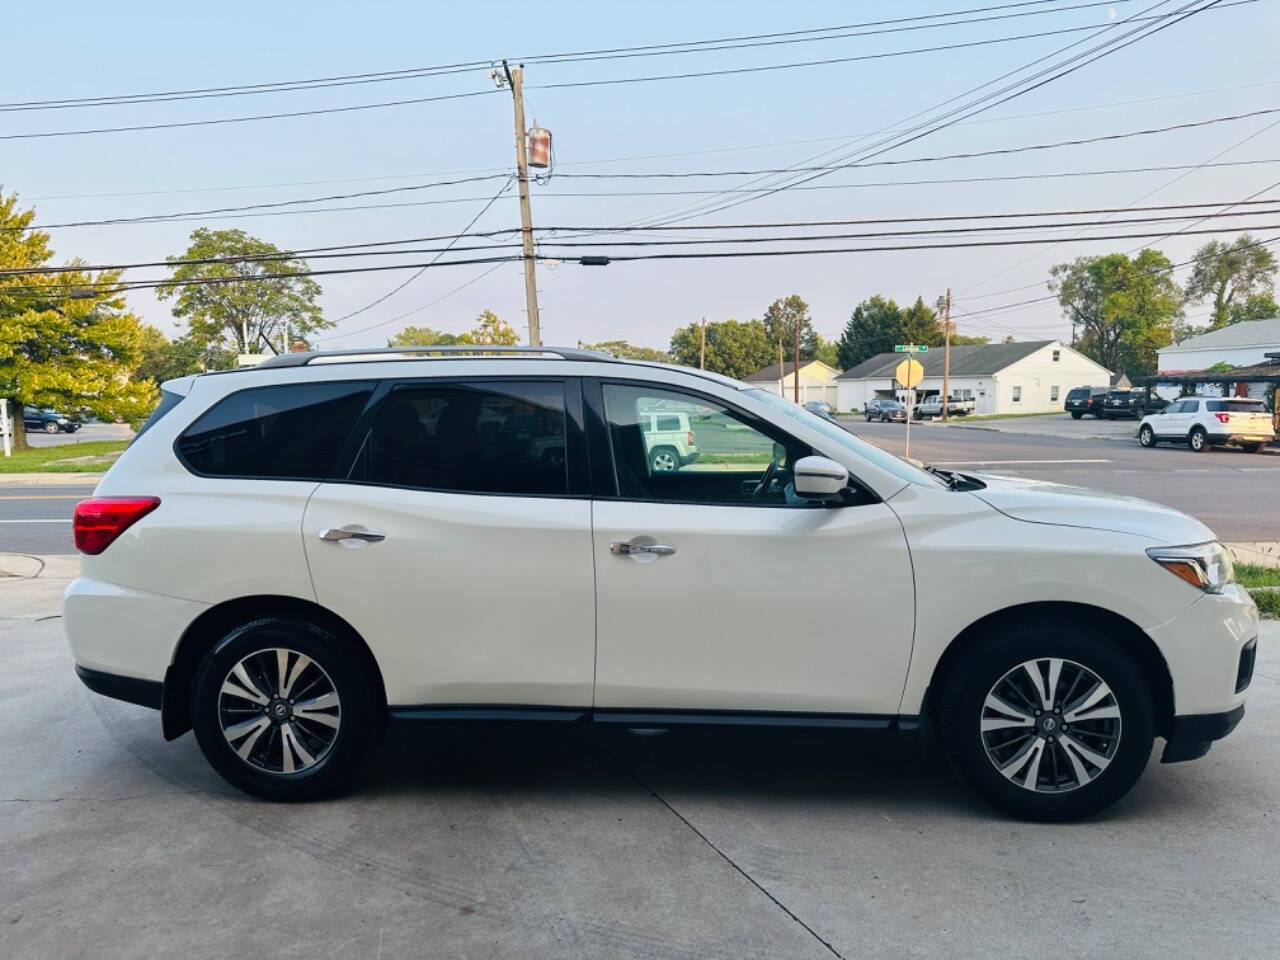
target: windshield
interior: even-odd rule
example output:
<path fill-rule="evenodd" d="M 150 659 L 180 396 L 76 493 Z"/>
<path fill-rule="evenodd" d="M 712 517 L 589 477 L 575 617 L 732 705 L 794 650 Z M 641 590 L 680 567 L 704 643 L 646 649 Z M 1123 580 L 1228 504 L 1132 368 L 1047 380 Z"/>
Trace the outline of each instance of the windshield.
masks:
<path fill-rule="evenodd" d="M 820 433 L 844 450 L 848 451 L 908 482 L 923 484 L 937 485 L 941 482 L 937 477 L 922 470 L 908 461 L 887 452 L 853 435 L 835 423 L 818 416 L 800 406 L 775 394 L 759 389 L 750 389 L 747 394 L 775 411 L 795 420 Z"/>

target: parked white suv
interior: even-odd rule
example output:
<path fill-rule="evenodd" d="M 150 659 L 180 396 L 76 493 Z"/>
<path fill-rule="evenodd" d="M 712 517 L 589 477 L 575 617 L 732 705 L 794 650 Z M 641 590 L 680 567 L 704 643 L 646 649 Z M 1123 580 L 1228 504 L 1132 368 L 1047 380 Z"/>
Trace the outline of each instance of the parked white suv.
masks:
<path fill-rule="evenodd" d="M 1215 445 L 1237 444 L 1247 452 L 1260 452 L 1276 438 L 1272 418 L 1260 400 L 1234 397 L 1197 397 L 1182 398 L 1171 403 L 1160 412 L 1143 416 L 1139 428 L 1139 442 L 1146 447 L 1154 447 L 1159 442 L 1186 443 L 1192 451 L 1201 452 Z"/>
<path fill-rule="evenodd" d="M 388 716 L 423 721 L 589 722 L 639 728 L 759 723 L 937 735 L 962 778 L 987 801 L 1017 816 L 1058 820 L 1102 810 L 1133 786 L 1160 735 L 1166 762 L 1200 757 L 1240 721 L 1256 648 L 1257 612 L 1212 533 L 1197 521 L 1158 505 L 1049 484 L 918 469 L 768 391 L 699 371 L 568 350 L 442 352 L 427 358 L 410 351 L 286 355 L 250 369 L 168 381 L 156 413 L 74 516 L 83 572 L 66 591 L 64 620 L 78 675 L 96 692 L 159 709 L 166 739 L 192 729 L 209 762 L 232 784 L 270 799 L 314 797 L 336 790 L 372 752 Z M 661 408 L 688 411 L 695 440 L 714 438 L 716 462 L 699 470 L 653 470 L 645 418 Z M 662 627 L 655 630 L 653 596 L 663 597 Z"/>
<path fill-rule="evenodd" d="M 688 414 L 680 411 L 660 409 L 649 411 L 639 411 L 639 421 L 644 437 L 650 470 L 657 472 L 665 472 L 677 470 L 696 461 L 700 455 Z"/>

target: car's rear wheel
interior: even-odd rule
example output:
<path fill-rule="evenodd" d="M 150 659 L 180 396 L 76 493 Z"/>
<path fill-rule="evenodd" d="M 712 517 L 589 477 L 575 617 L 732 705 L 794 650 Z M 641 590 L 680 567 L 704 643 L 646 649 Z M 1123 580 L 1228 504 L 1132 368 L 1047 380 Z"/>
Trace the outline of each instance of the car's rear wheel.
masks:
<path fill-rule="evenodd" d="M 1208 449 L 1209 444 L 1207 435 L 1203 428 L 1197 426 L 1192 429 L 1188 436 L 1188 445 L 1191 450 L 1195 452 L 1202 452 Z"/>
<path fill-rule="evenodd" d="M 1156 446 L 1157 441 L 1153 430 L 1150 425 L 1144 425 L 1140 428 L 1138 436 L 1140 444 L 1144 447 L 1150 448 Z"/>
<path fill-rule="evenodd" d="M 1087 625 L 1056 621 L 1030 620 L 1010 625 L 972 655 L 946 682 L 938 709 L 941 738 L 961 779 L 984 800 L 1011 815 L 1033 820 L 1062 821 L 1088 816 L 1109 807 L 1132 787 L 1147 763 L 1154 739 L 1154 712 L 1150 693 L 1135 662 L 1115 643 Z"/>
<path fill-rule="evenodd" d="M 1262 451 L 1265 445 L 1261 443 L 1247 443 L 1242 445 L 1245 452 L 1250 453 L 1257 453 Z"/>
<path fill-rule="evenodd" d="M 1084 414 L 1078 411 L 1074 411 L 1070 413 L 1073 420 L 1080 420 Z"/>
<path fill-rule="evenodd" d="M 345 641 L 312 623 L 297 619 L 270 617 L 253 621 L 228 633 L 204 658 L 194 680 L 191 719 L 197 741 L 210 764 L 231 784 L 247 792 L 272 800 L 309 800 L 329 795 L 342 788 L 374 748 L 386 720 L 373 679 Z"/>

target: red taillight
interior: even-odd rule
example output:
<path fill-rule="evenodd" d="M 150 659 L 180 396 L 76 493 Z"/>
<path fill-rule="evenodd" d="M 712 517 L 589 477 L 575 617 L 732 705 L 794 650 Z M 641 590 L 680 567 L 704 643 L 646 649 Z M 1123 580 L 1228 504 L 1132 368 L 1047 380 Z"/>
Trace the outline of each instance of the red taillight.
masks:
<path fill-rule="evenodd" d="M 1220 422 L 1225 424 L 1229 422 L 1230 413 L 1219 412 L 1214 415 Z"/>
<path fill-rule="evenodd" d="M 101 554 L 121 534 L 138 520 L 158 507 L 161 501 L 155 497 L 120 497 L 116 498 L 93 498 L 79 503 L 75 509 L 73 525 L 75 547 L 82 552 L 91 555 Z"/>
<path fill-rule="evenodd" d="M 694 434 L 691 430 L 687 432 L 687 445 L 690 447 L 695 447 L 695 441 Z"/>

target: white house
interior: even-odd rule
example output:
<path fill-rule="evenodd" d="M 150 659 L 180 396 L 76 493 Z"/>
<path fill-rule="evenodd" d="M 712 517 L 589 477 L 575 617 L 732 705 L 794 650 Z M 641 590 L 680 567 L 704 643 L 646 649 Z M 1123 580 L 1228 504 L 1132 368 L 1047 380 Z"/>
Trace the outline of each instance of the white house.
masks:
<path fill-rule="evenodd" d="M 1109 370 L 1058 340 L 976 345 L 951 347 L 950 392 L 953 398 L 975 400 L 978 415 L 1062 411 L 1066 393 L 1075 386 L 1108 386 L 1112 375 Z M 893 380 L 895 368 L 905 359 L 906 354 L 884 352 L 840 374 L 838 381 L 838 408 L 843 411 L 863 408 L 871 397 L 905 399 L 906 391 Z M 926 374 L 916 391 L 917 399 L 941 393 L 943 384 L 944 351 L 940 348 L 916 355 Z"/>
<path fill-rule="evenodd" d="M 1219 363 L 1226 363 L 1234 367 L 1251 366 L 1267 363 L 1267 353 L 1280 352 L 1280 317 L 1236 323 L 1192 337 L 1158 351 L 1157 374 L 1179 374 L 1187 372 L 1205 370 Z M 1160 386 L 1157 391 L 1166 397 L 1179 396 L 1181 386 Z M 1255 384 L 1250 387 L 1253 396 L 1262 397 L 1266 389 L 1265 384 Z M 1207 388 L 1214 392 L 1218 388 Z"/>
<path fill-rule="evenodd" d="M 800 402 L 823 401 L 837 405 L 837 381 L 840 371 L 818 360 L 802 361 L 800 367 Z M 788 361 L 785 365 L 785 371 L 781 371 L 777 363 L 757 371 L 746 377 L 746 381 L 759 388 L 778 393 L 787 398 L 793 398 L 794 364 Z"/>

